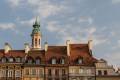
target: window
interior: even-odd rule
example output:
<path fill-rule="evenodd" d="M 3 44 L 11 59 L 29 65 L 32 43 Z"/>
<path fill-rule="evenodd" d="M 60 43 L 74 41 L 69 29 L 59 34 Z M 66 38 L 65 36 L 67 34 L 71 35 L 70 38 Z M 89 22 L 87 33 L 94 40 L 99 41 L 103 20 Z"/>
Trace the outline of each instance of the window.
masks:
<path fill-rule="evenodd" d="M 56 59 L 54 57 L 52 60 L 52 64 L 56 64 Z"/>
<path fill-rule="evenodd" d="M 28 59 L 28 64 L 32 64 L 33 62 L 33 60 L 32 59 Z"/>
<path fill-rule="evenodd" d="M 15 71 L 11 70 L 8 70 L 8 77 L 13 77 L 13 72 Z"/>
<path fill-rule="evenodd" d="M 39 45 L 40 43 L 40 38 L 39 40 Z"/>
<path fill-rule="evenodd" d="M 29 74 L 29 69 L 26 69 L 25 71 L 25 75 L 29 75 L 30 73 Z"/>
<path fill-rule="evenodd" d="M 82 58 L 79 58 L 78 60 L 78 64 L 81 64 L 82 62 Z"/>
<path fill-rule="evenodd" d="M 2 77 L 6 77 L 6 70 L 3 70 L 2 68 L 0 76 Z"/>
<path fill-rule="evenodd" d="M 63 59 L 60 60 L 61 64 L 65 64 L 65 59 L 61 58 Z"/>
<path fill-rule="evenodd" d="M 32 69 L 32 73 L 30 74 L 35 75 L 36 75 L 36 69 Z"/>
<path fill-rule="evenodd" d="M 16 60 L 16 62 L 21 62 L 21 58 L 19 57 L 17 57 Z"/>
<path fill-rule="evenodd" d="M 62 76 L 66 75 L 65 74 L 65 69 L 62 69 Z"/>
<path fill-rule="evenodd" d="M 59 80 L 59 78 L 55 78 L 55 80 Z"/>
<path fill-rule="evenodd" d="M 40 64 L 40 59 L 38 59 L 40 58 L 36 59 L 36 64 Z"/>
<path fill-rule="evenodd" d="M 11 56 L 9 59 L 9 62 L 13 62 L 14 60 Z"/>
<path fill-rule="evenodd" d="M 7 60 L 4 56 L 1 60 L 3 64 L 4 63 L 8 61 Z"/>
<path fill-rule="evenodd" d="M 83 69 L 79 69 L 79 72 L 80 74 L 84 72 Z"/>
<path fill-rule="evenodd" d="M 59 76 L 59 69 L 56 69 L 55 71 L 55 75 L 58 76 Z"/>
<path fill-rule="evenodd" d="M 98 70 L 98 75 L 102 75 L 102 71 L 100 70 Z"/>
<path fill-rule="evenodd" d="M 62 78 L 62 80 L 68 80 L 66 78 Z"/>
<path fill-rule="evenodd" d="M 105 70 L 104 73 L 104 75 L 107 75 L 107 70 Z"/>
<path fill-rule="evenodd" d="M 44 73 L 42 69 L 39 69 L 39 76 L 42 77 L 43 77 Z"/>
<path fill-rule="evenodd" d="M 35 38 L 35 46 L 37 46 L 37 38 Z"/>
<path fill-rule="evenodd" d="M 51 76 L 52 74 L 52 73 L 51 69 L 48 69 L 48 75 Z"/>
<path fill-rule="evenodd" d="M 16 70 L 15 73 L 15 77 L 21 77 L 21 71 L 20 70 Z"/>

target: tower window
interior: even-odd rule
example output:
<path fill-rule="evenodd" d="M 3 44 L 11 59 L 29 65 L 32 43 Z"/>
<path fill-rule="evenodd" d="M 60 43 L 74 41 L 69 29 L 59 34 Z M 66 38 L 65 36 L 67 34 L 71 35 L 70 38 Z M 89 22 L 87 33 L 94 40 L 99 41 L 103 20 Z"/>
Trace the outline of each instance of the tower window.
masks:
<path fill-rule="evenodd" d="M 35 38 L 35 46 L 37 46 L 37 38 Z"/>
<path fill-rule="evenodd" d="M 39 40 L 39 45 L 40 43 L 40 38 Z"/>

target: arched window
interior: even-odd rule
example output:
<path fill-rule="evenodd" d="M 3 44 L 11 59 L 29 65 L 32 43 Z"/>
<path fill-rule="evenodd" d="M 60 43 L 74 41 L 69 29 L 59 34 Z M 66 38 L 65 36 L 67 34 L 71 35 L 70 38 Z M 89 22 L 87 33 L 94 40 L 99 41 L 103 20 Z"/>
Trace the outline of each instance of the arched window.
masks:
<path fill-rule="evenodd" d="M 33 62 L 33 58 L 31 57 L 30 56 L 27 60 L 28 65 L 29 64 L 32 64 Z"/>
<path fill-rule="evenodd" d="M 40 38 L 39 40 L 39 45 L 40 43 Z"/>
<path fill-rule="evenodd" d="M 9 62 L 14 62 L 14 58 L 13 57 L 9 57 L 8 61 L 9 59 Z"/>
<path fill-rule="evenodd" d="M 36 62 L 36 64 L 40 64 L 41 63 L 41 59 L 40 58 L 36 58 L 35 64 Z"/>
<path fill-rule="evenodd" d="M 7 62 L 7 58 L 6 57 L 2 57 L 1 60 L 2 64 L 3 63 Z"/>
<path fill-rule="evenodd" d="M 57 60 L 56 62 L 56 58 L 52 58 L 51 62 L 52 64 L 56 64 Z"/>
<path fill-rule="evenodd" d="M 37 38 L 35 38 L 35 46 L 37 46 Z"/>
<path fill-rule="evenodd" d="M 82 64 L 83 60 L 82 58 L 78 58 L 77 61 L 78 64 Z"/>

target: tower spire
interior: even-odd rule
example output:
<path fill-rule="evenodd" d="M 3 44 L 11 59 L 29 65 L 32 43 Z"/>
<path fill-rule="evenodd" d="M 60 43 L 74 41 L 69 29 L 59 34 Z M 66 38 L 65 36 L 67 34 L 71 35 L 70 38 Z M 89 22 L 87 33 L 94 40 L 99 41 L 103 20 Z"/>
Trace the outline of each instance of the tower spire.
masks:
<path fill-rule="evenodd" d="M 32 49 L 41 49 L 41 36 L 40 25 L 38 21 L 38 17 L 37 16 L 34 24 L 33 23 L 33 28 L 31 36 L 32 38 Z"/>

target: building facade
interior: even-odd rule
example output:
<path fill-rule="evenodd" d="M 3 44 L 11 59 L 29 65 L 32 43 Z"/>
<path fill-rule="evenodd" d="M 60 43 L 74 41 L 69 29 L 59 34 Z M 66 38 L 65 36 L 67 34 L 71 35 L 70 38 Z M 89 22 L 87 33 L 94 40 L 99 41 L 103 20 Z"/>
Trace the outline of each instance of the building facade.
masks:
<path fill-rule="evenodd" d="M 96 79 L 99 80 L 120 80 L 119 68 L 117 72 L 112 65 L 108 65 L 107 61 L 103 59 L 99 59 L 101 60 L 97 60 L 96 64 L 95 62 L 96 68 Z"/>
<path fill-rule="evenodd" d="M 104 73 L 105 75 L 110 73 L 112 76 L 111 72 L 112 73 L 114 74 L 113 69 L 110 68 L 112 67 L 107 67 L 107 71 L 108 69 L 109 71 L 107 74 L 106 70 L 99 66 L 101 66 L 101 63 L 104 67 L 105 69 L 106 64 L 103 63 L 94 58 L 92 54 L 92 41 L 90 40 L 89 39 L 88 43 L 77 44 L 75 43 L 71 43 L 70 40 L 67 40 L 65 45 L 61 46 L 53 46 L 47 44 L 49 43 L 45 42 L 43 49 L 41 46 L 42 35 L 40 29 L 40 25 L 38 21 L 36 20 L 33 26 L 33 28 L 31 36 L 32 42 L 30 47 L 28 43 L 25 43 L 25 47 L 24 50 L 13 50 L 11 46 L 7 43 L 5 43 L 5 48 L 0 50 L 0 80 L 97 80 L 96 75 L 102 74 Z M 101 69 L 101 73 L 100 71 Z M 105 71 L 102 71 L 103 70 Z"/>

